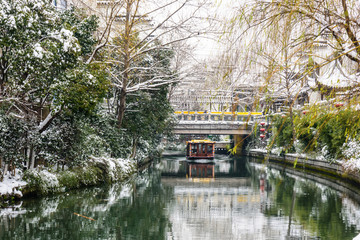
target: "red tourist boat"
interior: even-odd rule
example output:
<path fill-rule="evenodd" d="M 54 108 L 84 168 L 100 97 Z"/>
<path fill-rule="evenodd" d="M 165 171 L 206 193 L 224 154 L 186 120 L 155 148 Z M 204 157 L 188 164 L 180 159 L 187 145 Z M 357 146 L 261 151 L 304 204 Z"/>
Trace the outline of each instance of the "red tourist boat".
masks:
<path fill-rule="evenodd" d="M 188 160 L 189 159 L 213 159 L 215 154 L 215 141 L 205 140 L 192 140 L 186 142 L 187 146 L 186 155 Z"/>

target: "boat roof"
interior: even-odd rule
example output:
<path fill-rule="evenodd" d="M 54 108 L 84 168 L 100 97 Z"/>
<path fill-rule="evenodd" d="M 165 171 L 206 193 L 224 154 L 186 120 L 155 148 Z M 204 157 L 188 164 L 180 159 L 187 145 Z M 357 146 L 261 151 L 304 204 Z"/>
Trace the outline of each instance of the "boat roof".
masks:
<path fill-rule="evenodd" d="M 189 143 L 215 143 L 213 144 L 217 143 L 214 141 L 204 139 L 202 140 L 193 140 L 187 141 L 187 145 Z"/>

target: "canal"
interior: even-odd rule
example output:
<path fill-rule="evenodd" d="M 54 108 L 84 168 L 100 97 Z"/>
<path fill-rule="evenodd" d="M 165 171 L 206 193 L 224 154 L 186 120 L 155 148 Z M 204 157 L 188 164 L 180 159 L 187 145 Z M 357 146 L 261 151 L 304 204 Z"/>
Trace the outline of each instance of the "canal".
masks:
<path fill-rule="evenodd" d="M 0 239 L 209 239 L 342 239 L 353 239 L 360 232 L 360 213 L 359 196 L 353 191 L 334 189 L 325 178 L 320 181 L 308 180 L 305 175 L 297 174 L 291 169 L 282 169 L 251 162 L 247 158 L 231 159 L 226 156 L 217 156 L 214 164 L 206 162 L 194 163 L 185 161 L 184 157 L 167 155 L 125 183 L 77 190 L 65 194 L 35 199 L 27 199 L 10 208 L 0 209 Z"/>

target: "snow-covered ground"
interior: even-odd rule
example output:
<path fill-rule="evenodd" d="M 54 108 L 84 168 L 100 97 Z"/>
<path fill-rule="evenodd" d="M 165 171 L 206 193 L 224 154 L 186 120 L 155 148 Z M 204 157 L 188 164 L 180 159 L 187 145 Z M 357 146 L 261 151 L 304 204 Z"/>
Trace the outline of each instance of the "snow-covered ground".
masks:
<path fill-rule="evenodd" d="M 345 159 L 336 159 L 330 161 L 332 162 L 336 162 L 340 164 L 346 172 L 360 172 L 360 144 L 358 141 L 354 141 L 350 139 L 348 142 L 343 145 L 344 150 L 343 153 Z M 325 161 L 330 162 L 325 158 L 326 152 L 326 147 L 324 147 L 320 153 L 286 153 L 287 156 L 297 157 L 307 159 L 305 158 L 312 159 L 316 159 L 320 161 Z M 254 148 L 249 151 L 255 152 L 268 153 L 268 150 L 264 148 Z M 280 155 L 283 148 L 274 148 L 269 151 L 273 154 Z"/>
<path fill-rule="evenodd" d="M 88 163 L 89 164 L 84 164 L 81 168 L 84 172 L 88 172 L 87 167 L 102 166 L 101 169 L 106 170 L 107 177 L 112 181 L 116 181 L 131 175 L 135 171 L 136 167 L 136 162 L 132 160 L 128 159 L 119 159 L 103 157 L 97 158 L 92 156 Z M 65 172 L 55 172 L 45 168 L 43 169 L 37 169 L 29 170 L 27 174 L 34 180 L 35 178 L 35 184 L 42 185 L 36 188 L 42 191 L 40 194 L 55 192 L 63 192 L 69 186 L 63 186 L 60 181 L 61 178 L 64 177 L 64 173 L 75 179 L 78 172 L 72 172 L 68 170 Z M 14 196 L 20 198 L 23 196 L 21 189 L 25 188 L 29 183 L 23 179 L 24 175 L 21 171 L 17 170 L 15 176 L 9 173 L 6 174 L 2 182 L 0 182 L 0 196 Z M 97 182 L 96 177 L 95 175 L 91 183 L 93 184 Z M 81 183 L 87 185 L 84 179 Z"/>
<path fill-rule="evenodd" d="M 0 196 L 3 195 L 12 195 L 20 197 L 22 197 L 22 193 L 19 189 L 23 187 L 28 183 L 22 180 L 22 172 L 18 170 L 16 170 L 16 172 L 15 176 L 13 176 L 10 174 L 6 174 L 2 182 L 0 182 Z"/>

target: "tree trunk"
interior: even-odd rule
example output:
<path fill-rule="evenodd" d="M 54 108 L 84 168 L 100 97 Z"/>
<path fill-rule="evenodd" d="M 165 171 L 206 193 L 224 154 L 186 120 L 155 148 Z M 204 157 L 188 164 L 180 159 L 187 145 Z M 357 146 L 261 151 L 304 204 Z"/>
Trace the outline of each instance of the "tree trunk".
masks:
<path fill-rule="evenodd" d="M 3 181 L 3 172 L 0 171 L 0 183 L 1 182 Z M 2 159 L 0 156 L 0 170 L 2 169 Z"/>
<path fill-rule="evenodd" d="M 8 170 L 8 165 L 9 164 L 5 163 L 3 173 L 3 177 L 7 174 Z"/>
<path fill-rule="evenodd" d="M 118 114 L 118 128 L 121 128 L 123 120 L 126 107 L 126 90 L 124 89 L 122 89 L 120 93 L 119 99 Z"/>
<path fill-rule="evenodd" d="M 13 163 L 14 162 L 13 159 L 10 161 L 10 166 L 9 164 L 11 173 L 12 177 L 13 175 L 14 177 L 16 172 L 15 167 Z"/>
<path fill-rule="evenodd" d="M 4 86 L 7 79 L 7 76 L 6 69 L 8 66 L 7 62 L 6 61 L 2 59 L 0 62 L 0 63 L 2 67 L 0 70 L 0 96 L 4 96 L 5 86 Z M 1 57 L 3 53 L 2 52 L 1 47 L 0 49 L 0 55 Z"/>
<path fill-rule="evenodd" d="M 288 225 L 287 236 L 290 237 L 291 230 L 291 226 L 292 222 L 293 212 L 295 204 L 296 193 L 295 189 L 295 185 L 294 183 L 292 198 L 291 206 L 290 210 L 289 219 Z"/>
<path fill-rule="evenodd" d="M 137 142 L 137 138 L 133 138 L 132 149 L 131 157 L 129 158 L 134 159 L 136 156 L 136 152 L 137 146 L 136 148 Z"/>
<path fill-rule="evenodd" d="M 30 164 L 29 169 L 34 169 L 35 167 L 35 155 L 34 150 L 32 145 L 30 148 L 30 157 L 31 161 Z"/>
<path fill-rule="evenodd" d="M 123 120 L 126 107 L 127 83 L 128 85 L 129 77 L 129 73 L 131 53 L 130 47 L 131 31 L 132 24 L 130 23 L 131 19 L 130 20 L 131 14 L 131 7 L 133 3 L 133 2 L 128 0 L 127 2 L 126 0 L 126 8 L 125 25 L 125 29 L 123 37 L 124 43 L 124 55 L 123 53 L 124 61 L 124 70 L 122 78 L 122 87 L 120 92 L 118 110 L 118 118 L 117 116 L 118 124 L 118 128 L 121 128 Z"/>
<path fill-rule="evenodd" d="M 60 110 L 56 112 L 55 113 L 53 116 L 51 112 L 50 111 L 46 118 L 42 121 L 40 123 L 38 127 L 39 134 L 40 133 L 41 133 L 47 129 L 55 118 L 59 115 L 63 108 L 63 106 L 61 106 Z"/>
<path fill-rule="evenodd" d="M 26 164 L 26 168 L 29 169 L 30 169 L 30 165 L 31 161 L 30 162 L 31 156 L 31 151 L 29 146 L 28 145 L 26 152 L 26 160 L 27 158 Z"/>
<path fill-rule="evenodd" d="M 294 117 L 292 105 L 293 105 L 295 100 L 293 101 L 291 101 L 289 107 L 289 111 L 291 123 L 292 135 L 292 137 L 290 147 L 295 145 L 294 144 L 296 139 L 296 133 L 294 123 Z"/>

